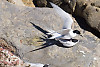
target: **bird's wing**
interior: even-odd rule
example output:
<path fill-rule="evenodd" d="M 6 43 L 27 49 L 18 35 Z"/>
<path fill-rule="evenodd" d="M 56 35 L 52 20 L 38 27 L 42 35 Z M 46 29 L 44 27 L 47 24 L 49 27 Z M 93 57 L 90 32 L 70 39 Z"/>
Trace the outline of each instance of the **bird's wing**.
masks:
<path fill-rule="evenodd" d="M 65 35 L 69 34 L 70 29 L 64 29 L 62 33 L 60 34 Z"/>
<path fill-rule="evenodd" d="M 64 22 L 63 27 L 63 29 L 71 29 L 71 28 L 73 21 L 73 20 L 69 13 L 67 13 L 59 7 L 56 5 L 50 2 L 50 3 L 55 10 L 57 12 Z"/>

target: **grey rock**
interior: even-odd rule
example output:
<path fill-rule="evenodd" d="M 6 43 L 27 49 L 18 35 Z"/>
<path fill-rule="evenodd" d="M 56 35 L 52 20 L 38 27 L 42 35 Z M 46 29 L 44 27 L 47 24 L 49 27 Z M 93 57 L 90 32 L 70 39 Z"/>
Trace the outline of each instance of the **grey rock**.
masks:
<path fill-rule="evenodd" d="M 89 1 L 81 0 L 77 0 L 77 1 L 76 5 L 77 3 L 75 11 L 76 15 L 83 17 L 86 21 L 87 25 L 88 24 L 93 28 L 99 31 L 100 33 L 100 27 L 99 29 L 100 25 L 100 21 L 99 23 L 100 19 L 99 17 L 100 17 L 99 13 L 100 15 L 100 9 L 98 4 L 99 2 L 99 0 L 87 0 Z"/>
<path fill-rule="evenodd" d="M 23 2 L 21 1 L 23 0 L 7 0 L 8 2 L 21 6 L 25 6 Z"/>
<path fill-rule="evenodd" d="M 61 19 L 57 13 L 51 8 L 39 8 L 25 7 L 21 7 L 11 4 L 8 2 L 6 2 L 0 1 L 0 37 L 1 37 L 5 39 L 9 42 L 18 49 L 17 50 L 17 51 L 21 58 L 22 59 L 25 61 L 36 63 L 50 64 L 51 67 L 86 67 L 91 67 L 96 66 L 94 67 L 99 67 L 100 61 L 99 59 L 98 61 L 100 55 L 99 50 L 100 41 L 99 38 L 98 38 L 91 33 L 83 29 L 82 30 L 76 21 L 75 24 L 74 28 L 80 30 L 84 37 L 83 38 L 79 36 L 77 37 L 80 41 L 79 43 L 74 46 L 70 48 L 67 48 L 59 46 L 53 41 L 47 40 L 49 41 L 43 42 L 38 41 L 41 40 L 40 37 L 45 39 L 44 36 L 47 36 L 41 32 L 43 32 L 43 30 L 41 31 L 36 28 L 37 26 L 40 30 L 39 26 L 40 27 L 45 30 L 50 29 L 57 30 L 61 29 L 63 24 Z M 33 51 L 31 50 L 34 50 L 38 48 L 41 48 L 43 43 L 47 43 L 43 45 L 48 45 L 47 47 L 39 50 Z M 32 25 L 30 22 L 34 23 L 36 25 Z M 48 44 L 51 43 L 55 43 L 55 44 L 51 45 Z M 31 51 L 33 52 L 28 52 Z"/>

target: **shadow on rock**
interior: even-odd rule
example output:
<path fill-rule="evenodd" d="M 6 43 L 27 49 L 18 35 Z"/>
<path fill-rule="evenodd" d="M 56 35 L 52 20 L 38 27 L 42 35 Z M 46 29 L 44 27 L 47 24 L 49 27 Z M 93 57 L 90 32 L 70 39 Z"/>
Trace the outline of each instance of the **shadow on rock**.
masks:
<path fill-rule="evenodd" d="M 30 22 L 33 26 L 34 27 L 40 31 L 45 34 L 47 33 L 49 33 L 40 27 L 31 22 Z"/>
<path fill-rule="evenodd" d="M 45 42 L 42 46 L 41 44 L 42 47 L 29 51 L 30 52 L 36 51 L 50 46 L 55 45 L 60 46 L 58 47 L 69 48 L 71 47 L 62 46 L 64 45 L 58 41 L 54 40 L 55 39 L 49 40 L 51 39 L 46 39 L 43 41 L 46 41 L 46 44 Z"/>
<path fill-rule="evenodd" d="M 29 51 L 30 52 L 36 51 L 42 49 L 53 45 L 57 45 L 57 46 L 65 48 L 69 48 L 70 47 L 63 46 L 63 44 L 58 41 L 57 41 L 54 39 L 47 39 L 52 36 L 50 35 L 45 34 L 47 33 L 49 33 L 38 26 L 31 22 L 30 22 L 33 26 L 34 27 L 46 35 L 48 36 L 46 37 L 45 35 L 44 38 L 40 38 L 42 37 L 39 38 L 43 41 L 45 41 L 45 43 L 41 45 L 42 47 Z"/>

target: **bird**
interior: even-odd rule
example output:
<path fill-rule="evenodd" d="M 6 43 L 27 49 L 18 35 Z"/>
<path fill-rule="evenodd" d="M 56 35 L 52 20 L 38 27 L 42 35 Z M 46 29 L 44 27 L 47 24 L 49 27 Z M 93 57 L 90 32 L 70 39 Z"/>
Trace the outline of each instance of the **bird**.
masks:
<path fill-rule="evenodd" d="M 51 30 L 47 30 L 51 33 L 48 34 L 51 35 L 52 33 L 52 37 L 48 38 L 51 39 L 56 38 L 54 39 L 58 41 L 65 47 L 71 47 L 77 44 L 79 41 L 78 39 L 74 39 L 73 37 L 73 39 L 71 38 L 69 39 L 65 37 L 63 38 L 61 34 L 56 32 L 57 31 Z M 56 33 L 53 33 L 54 32 Z"/>
<path fill-rule="evenodd" d="M 46 34 L 51 35 L 53 36 L 48 39 L 57 39 L 55 40 L 64 39 L 70 39 L 78 35 L 82 36 L 83 37 L 80 32 L 79 30 L 73 30 L 72 27 L 72 23 L 74 22 L 72 18 L 69 13 L 66 12 L 56 5 L 50 2 L 50 3 L 54 9 L 56 11 L 63 21 L 64 22 L 63 27 L 61 30 L 56 31 L 52 30 L 48 30 L 49 33 Z"/>
<path fill-rule="evenodd" d="M 50 64 L 45 64 L 37 63 L 33 63 L 25 62 L 28 66 L 33 67 L 48 67 L 49 65 Z"/>

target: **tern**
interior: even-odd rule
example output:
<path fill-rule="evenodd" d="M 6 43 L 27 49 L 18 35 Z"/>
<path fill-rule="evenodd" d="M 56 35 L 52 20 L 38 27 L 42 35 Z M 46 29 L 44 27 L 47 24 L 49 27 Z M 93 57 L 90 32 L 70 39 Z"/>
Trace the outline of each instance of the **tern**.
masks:
<path fill-rule="evenodd" d="M 53 36 L 48 39 L 57 39 L 55 40 L 64 39 L 70 39 L 74 37 L 78 34 L 78 35 L 82 36 L 80 32 L 81 31 L 76 30 L 72 30 L 72 26 L 73 20 L 69 13 L 66 12 L 56 5 L 50 2 L 50 3 L 54 9 L 58 14 L 64 22 L 62 30 L 57 31 L 51 30 L 47 30 L 50 32 L 46 34 L 51 35 Z M 59 32 L 59 33 L 58 34 L 58 32 Z"/>
<path fill-rule="evenodd" d="M 37 63 L 32 63 L 26 62 L 28 66 L 33 67 L 49 67 L 49 64 L 45 64 Z"/>

